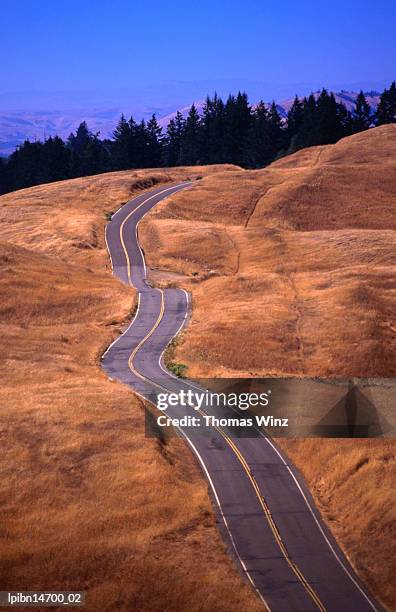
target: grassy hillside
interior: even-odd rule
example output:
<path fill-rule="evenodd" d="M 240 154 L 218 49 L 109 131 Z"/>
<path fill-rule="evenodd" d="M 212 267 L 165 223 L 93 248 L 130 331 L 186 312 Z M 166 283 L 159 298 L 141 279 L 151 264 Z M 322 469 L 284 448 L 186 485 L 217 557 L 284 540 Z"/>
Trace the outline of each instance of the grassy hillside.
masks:
<path fill-rule="evenodd" d="M 0 570 L 2 589 L 32 589 L 87 590 L 87 610 L 157 610 L 159 600 L 164 610 L 259 610 L 259 602 L 226 554 L 212 514 L 206 483 L 188 450 L 181 441 L 173 440 L 165 445 L 145 437 L 142 404 L 124 385 L 109 381 L 100 368 L 99 356 L 119 331 L 134 306 L 134 293 L 111 277 L 103 234 L 105 215 L 143 188 L 219 170 L 196 168 L 169 172 L 151 171 L 115 173 L 24 190 L 0 198 L 1 239 L 0 248 L 0 331 L 2 339 L 0 362 L 2 372 L 0 430 Z"/>
<path fill-rule="evenodd" d="M 155 282 L 177 283 L 193 292 L 193 314 L 191 324 L 176 349 L 175 360 L 188 365 L 190 374 L 197 376 L 247 376 L 396 377 L 396 176 L 395 125 L 388 125 L 347 138 L 334 145 L 304 150 L 258 171 L 235 170 L 206 177 L 190 189 L 159 205 L 141 224 L 140 233 Z M 395 512 L 396 444 L 392 441 L 283 440 L 282 445 L 304 473 L 322 511 L 351 560 L 375 593 L 389 605 L 396 606 L 396 588 L 392 572 L 392 560 L 396 556 Z"/>
<path fill-rule="evenodd" d="M 194 374 L 235 372 L 321 376 L 393 376 L 396 372 L 396 328 L 391 318 L 394 314 L 396 217 L 392 213 L 395 206 L 395 126 L 390 125 L 346 139 L 333 146 L 305 150 L 260 171 L 236 171 L 208 177 L 193 188 L 163 203 L 144 220 L 140 229 L 150 266 L 181 273 L 194 291 L 194 312 L 200 323 L 191 327 L 179 356 L 190 363 Z M 238 323 L 243 343 L 235 350 L 233 329 Z"/>

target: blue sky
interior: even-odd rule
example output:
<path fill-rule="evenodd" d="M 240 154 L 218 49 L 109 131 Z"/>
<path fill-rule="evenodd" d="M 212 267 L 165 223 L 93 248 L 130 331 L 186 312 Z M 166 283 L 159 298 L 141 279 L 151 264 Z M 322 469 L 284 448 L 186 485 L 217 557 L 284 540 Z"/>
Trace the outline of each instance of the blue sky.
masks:
<path fill-rule="evenodd" d="M 359 0 L 273 1 L 261 0 L 174 2 L 111 0 L 1 0 L 0 8 L 2 24 L 0 42 L 1 72 L 0 85 L 0 108 L 42 109 L 88 107 L 128 106 L 162 108 L 186 104 L 216 90 L 224 95 L 231 89 L 245 88 L 253 99 L 281 98 L 325 86 L 332 88 L 382 87 L 395 78 L 396 41 L 394 1 L 381 0 L 368 4 Z"/>

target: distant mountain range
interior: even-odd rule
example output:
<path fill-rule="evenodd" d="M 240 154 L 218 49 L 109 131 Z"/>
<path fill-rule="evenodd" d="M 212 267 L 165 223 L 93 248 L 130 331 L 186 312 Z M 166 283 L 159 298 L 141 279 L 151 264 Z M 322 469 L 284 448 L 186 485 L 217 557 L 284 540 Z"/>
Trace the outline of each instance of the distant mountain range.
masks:
<path fill-rule="evenodd" d="M 27 139 L 32 140 L 42 140 L 50 136 L 58 135 L 65 140 L 71 132 L 75 131 L 79 124 L 85 120 L 92 132 L 100 132 L 100 138 L 111 138 L 115 127 L 122 112 L 128 117 L 132 112 L 119 108 L 112 109 L 59 111 L 0 111 L 0 155 L 10 155 L 17 145 L 21 144 Z M 355 101 L 358 94 L 353 91 L 341 91 L 334 94 L 338 102 L 342 102 L 349 110 L 353 110 Z M 368 102 L 374 112 L 378 103 L 380 94 L 374 90 L 365 94 Z M 278 112 L 284 118 L 293 102 L 293 98 L 277 103 Z M 158 112 L 158 120 L 163 129 L 167 126 L 171 118 L 175 116 L 176 111 L 161 117 Z M 205 100 L 198 100 L 194 104 L 200 114 L 203 109 Z M 183 116 L 187 116 L 190 106 L 179 109 Z M 140 118 L 144 117 L 146 119 L 151 115 L 151 111 L 140 113 Z"/>
<path fill-rule="evenodd" d="M 58 135 L 63 139 L 67 139 L 70 133 L 75 131 L 79 124 L 85 120 L 92 132 L 100 132 L 101 138 L 110 138 L 122 112 L 120 108 L 98 110 L 46 111 L 14 111 L 10 112 L 0 111 L 0 155 L 9 155 L 17 145 L 21 144 L 27 139 L 32 140 L 42 140 L 50 136 Z"/>

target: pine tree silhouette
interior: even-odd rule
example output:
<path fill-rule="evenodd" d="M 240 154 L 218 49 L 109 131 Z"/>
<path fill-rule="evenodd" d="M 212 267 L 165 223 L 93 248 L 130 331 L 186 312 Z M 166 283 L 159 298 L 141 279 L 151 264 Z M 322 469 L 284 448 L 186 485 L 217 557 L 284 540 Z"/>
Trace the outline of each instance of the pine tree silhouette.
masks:
<path fill-rule="evenodd" d="M 194 165 L 198 163 L 200 156 L 200 118 L 198 113 L 194 104 L 193 104 L 189 112 L 184 126 L 181 143 L 180 161 L 181 165 Z"/>
<path fill-rule="evenodd" d="M 71 134 L 65 144 L 59 137 L 51 137 L 42 142 L 24 142 L 5 160 L 0 160 L 0 193 L 52 181 L 109 171 L 160 166 L 164 164 L 171 166 L 196 164 L 231 163 L 250 168 L 264 167 L 280 156 L 292 153 L 305 147 L 334 143 L 343 137 L 369 128 L 374 121 L 376 126 L 396 122 L 396 85 L 394 81 L 382 94 L 374 118 L 363 92 L 358 93 L 354 114 L 349 113 L 345 106 L 337 102 L 332 94 L 323 89 L 320 93 L 301 100 L 296 96 L 285 121 L 280 117 L 275 102 L 268 109 L 261 101 L 254 109 L 250 105 L 246 93 L 238 92 L 237 96 L 229 95 L 225 104 L 219 96 L 207 97 L 201 118 L 194 104 L 185 121 L 180 112 L 169 122 L 165 138 L 154 115 L 147 124 L 143 119 L 138 125 L 132 117 L 128 120 L 122 115 L 114 131 L 112 140 L 101 140 L 98 134 L 92 134 L 85 121 L 80 124 L 76 132 Z"/>
<path fill-rule="evenodd" d="M 302 101 L 296 96 L 287 116 L 287 125 L 285 137 L 288 149 L 289 154 L 297 151 L 295 142 L 298 134 L 302 127 L 304 119 L 304 105 Z"/>
<path fill-rule="evenodd" d="M 389 89 L 385 89 L 383 93 L 380 98 L 376 113 L 376 125 L 380 125 L 394 123 L 396 122 L 396 82 L 394 81 L 391 85 Z"/>
<path fill-rule="evenodd" d="M 221 163 L 224 158 L 224 102 L 215 94 L 213 98 L 207 97 L 203 110 L 203 115 L 200 127 L 200 146 L 202 163 L 212 164 L 213 163 Z"/>
<path fill-rule="evenodd" d="M 177 112 L 175 118 L 172 118 L 168 124 L 164 147 L 164 157 L 165 165 L 170 166 L 176 166 L 180 164 L 181 154 L 181 145 L 184 127 L 184 120 L 180 112 Z"/>
<path fill-rule="evenodd" d="M 371 109 L 362 90 L 357 97 L 355 110 L 353 114 L 352 125 L 354 133 L 363 131 L 369 128 L 372 122 Z"/>
<path fill-rule="evenodd" d="M 263 101 L 261 101 L 254 110 L 244 149 L 243 156 L 244 165 L 250 168 L 259 168 L 268 164 L 273 160 L 274 154 L 274 149 L 269 114 Z"/>
<path fill-rule="evenodd" d="M 159 167 L 162 163 L 162 128 L 158 124 L 155 114 L 153 114 L 146 127 L 147 145 L 146 151 L 147 153 L 147 158 L 146 162 L 149 167 Z"/>
<path fill-rule="evenodd" d="M 126 120 L 124 115 L 122 114 L 113 134 L 113 164 L 115 169 L 122 170 L 132 167 L 130 152 L 132 135 L 131 130 L 131 123 Z M 130 121 L 133 121 L 132 116 Z"/>

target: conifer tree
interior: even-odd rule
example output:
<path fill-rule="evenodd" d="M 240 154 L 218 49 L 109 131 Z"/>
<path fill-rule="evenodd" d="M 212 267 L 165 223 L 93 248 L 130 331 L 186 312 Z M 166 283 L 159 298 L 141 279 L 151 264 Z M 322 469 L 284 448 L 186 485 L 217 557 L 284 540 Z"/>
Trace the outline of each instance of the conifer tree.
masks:
<path fill-rule="evenodd" d="M 138 157 L 137 146 L 137 125 L 135 121 L 132 116 L 128 121 L 129 132 L 128 147 L 127 153 L 128 163 L 128 168 L 140 168 L 140 161 Z"/>
<path fill-rule="evenodd" d="M 147 143 L 147 158 L 146 162 L 148 166 L 153 167 L 157 167 L 161 165 L 162 161 L 162 129 L 159 125 L 156 118 L 154 113 L 149 121 L 148 121 L 146 129 Z"/>
<path fill-rule="evenodd" d="M 296 138 L 302 126 L 304 118 L 304 105 L 302 101 L 296 95 L 291 107 L 288 112 L 287 119 L 287 124 L 286 131 L 285 135 L 288 148 L 288 153 L 292 153 L 296 150 L 295 143 Z"/>
<path fill-rule="evenodd" d="M 200 118 L 198 113 L 194 104 L 192 104 L 185 123 L 181 141 L 181 146 L 180 161 L 181 165 L 194 165 L 198 163 L 200 158 Z"/>
<path fill-rule="evenodd" d="M 337 110 L 340 128 L 340 131 L 337 139 L 354 134 L 353 125 L 353 117 L 352 113 L 348 111 L 344 104 L 338 102 L 337 106 Z"/>
<path fill-rule="evenodd" d="M 127 121 L 124 115 L 122 114 L 116 128 L 113 133 L 113 160 L 114 168 L 118 170 L 124 170 L 132 167 L 130 153 L 132 133 L 131 132 L 131 123 Z M 130 121 L 133 121 L 132 116 Z"/>
<path fill-rule="evenodd" d="M 56 136 L 54 137 L 49 137 L 44 143 L 41 150 L 39 176 L 39 183 L 43 183 L 62 180 L 70 177 L 71 152 L 69 148 L 67 148 L 61 138 Z"/>
<path fill-rule="evenodd" d="M 272 161 L 274 153 L 271 137 L 271 130 L 269 116 L 265 103 L 261 100 L 254 110 L 252 116 L 251 125 L 249 129 L 248 136 L 245 145 L 243 160 L 245 165 L 250 168 L 258 168 L 263 167 Z"/>
<path fill-rule="evenodd" d="M 85 152 L 94 137 L 94 136 L 89 130 L 85 121 L 79 125 L 75 134 L 70 134 L 67 144 L 71 152 L 71 176 L 76 177 L 84 175 L 84 171 L 85 165 L 82 160 Z"/>
<path fill-rule="evenodd" d="M 68 144 L 74 154 L 81 155 L 88 144 L 92 137 L 92 134 L 89 130 L 86 122 L 84 121 L 78 126 L 75 136 L 73 133 L 69 135 Z"/>
<path fill-rule="evenodd" d="M 269 133 L 269 137 L 271 144 L 272 151 L 271 153 L 272 161 L 276 157 L 279 152 L 283 149 L 285 142 L 284 131 L 282 127 L 282 121 L 276 106 L 275 102 L 273 101 L 270 107 L 268 115 Z"/>
<path fill-rule="evenodd" d="M 8 166 L 6 160 L 2 157 L 0 155 L 0 195 L 7 193 L 9 190 L 10 184 L 9 186 Z"/>
<path fill-rule="evenodd" d="M 246 93 L 238 92 L 236 97 L 230 95 L 227 100 L 224 110 L 224 136 L 223 140 L 224 144 L 224 161 L 238 165 L 242 165 L 246 146 L 246 141 L 251 122 L 251 110 Z"/>
<path fill-rule="evenodd" d="M 184 120 L 182 114 L 178 111 L 175 117 L 171 119 L 167 127 L 167 131 L 164 148 L 164 161 L 166 166 L 175 166 L 180 164 L 181 144 L 184 126 Z"/>
<path fill-rule="evenodd" d="M 315 128 L 314 143 L 318 145 L 335 143 L 342 136 L 342 128 L 339 116 L 337 103 L 333 94 L 329 94 L 326 89 L 323 89 L 320 94 L 317 100 L 316 124 Z"/>
<path fill-rule="evenodd" d="M 31 142 L 27 139 L 10 157 L 8 161 L 9 169 L 14 189 L 18 189 L 39 184 L 40 164 L 43 144 L 40 142 Z"/>
<path fill-rule="evenodd" d="M 375 117 L 377 126 L 385 124 L 396 123 L 396 82 L 394 81 L 391 85 L 389 89 L 385 89 L 380 98 Z"/>
<path fill-rule="evenodd" d="M 300 124 L 297 130 L 293 136 L 292 141 L 289 146 L 289 152 L 292 153 L 301 149 L 315 144 L 316 120 L 317 106 L 314 94 L 310 94 L 308 98 L 305 97 L 302 102 L 303 111 Z"/>
<path fill-rule="evenodd" d="M 356 101 L 355 110 L 353 114 L 352 125 L 353 132 L 360 132 L 365 130 L 369 128 L 371 124 L 372 120 L 371 115 L 371 109 L 362 90 L 361 90 L 357 97 Z"/>
<path fill-rule="evenodd" d="M 202 163 L 221 163 L 223 159 L 224 117 L 224 103 L 215 93 L 213 98 L 207 97 L 203 110 L 203 115 L 201 123 L 201 141 Z"/>
<path fill-rule="evenodd" d="M 185 125 L 185 120 L 183 116 L 180 111 L 177 111 L 175 118 L 175 122 L 176 132 L 179 138 L 183 137 L 182 136 Z"/>
<path fill-rule="evenodd" d="M 101 173 L 110 169 L 110 160 L 107 151 L 99 137 L 99 133 L 93 135 L 87 144 L 81 157 L 80 166 L 80 171 L 82 176 L 87 176 Z"/>
<path fill-rule="evenodd" d="M 149 157 L 147 153 L 148 143 L 146 123 L 143 118 L 140 123 L 136 125 L 135 130 L 135 146 L 137 165 L 136 167 L 144 168 L 150 165 L 149 161 Z"/>
<path fill-rule="evenodd" d="M 171 118 L 167 126 L 165 141 L 164 152 L 164 162 L 166 166 L 176 166 L 178 162 L 180 151 L 180 144 L 177 137 L 175 119 Z"/>

